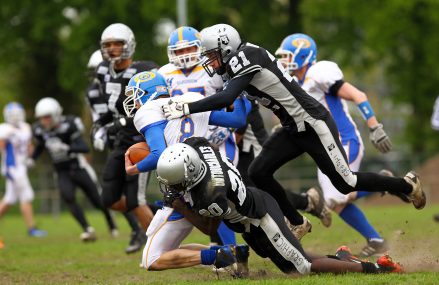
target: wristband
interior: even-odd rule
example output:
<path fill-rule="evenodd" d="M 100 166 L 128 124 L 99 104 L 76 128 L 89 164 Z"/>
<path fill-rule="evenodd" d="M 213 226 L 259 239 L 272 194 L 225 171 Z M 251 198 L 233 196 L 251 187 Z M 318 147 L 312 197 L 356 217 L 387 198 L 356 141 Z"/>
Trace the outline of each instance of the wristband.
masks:
<path fill-rule="evenodd" d="M 364 119 L 367 120 L 372 117 L 375 116 L 374 112 L 369 102 L 370 101 L 365 101 L 359 104 L 358 103 L 358 107 Z"/>

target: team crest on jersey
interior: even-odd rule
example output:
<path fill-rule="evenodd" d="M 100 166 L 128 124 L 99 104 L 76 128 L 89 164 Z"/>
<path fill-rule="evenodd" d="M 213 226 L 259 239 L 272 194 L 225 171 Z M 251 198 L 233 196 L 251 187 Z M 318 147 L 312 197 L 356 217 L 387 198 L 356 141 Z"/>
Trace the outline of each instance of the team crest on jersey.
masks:
<path fill-rule="evenodd" d="M 149 71 L 147 72 L 143 72 L 138 74 L 134 77 L 134 81 L 137 83 L 139 83 L 146 82 L 151 80 L 156 77 L 155 73 Z"/>
<path fill-rule="evenodd" d="M 307 48 L 311 46 L 311 42 L 307 39 L 303 38 L 295 38 L 297 39 L 293 39 L 292 44 L 294 47 L 301 48 Z"/>

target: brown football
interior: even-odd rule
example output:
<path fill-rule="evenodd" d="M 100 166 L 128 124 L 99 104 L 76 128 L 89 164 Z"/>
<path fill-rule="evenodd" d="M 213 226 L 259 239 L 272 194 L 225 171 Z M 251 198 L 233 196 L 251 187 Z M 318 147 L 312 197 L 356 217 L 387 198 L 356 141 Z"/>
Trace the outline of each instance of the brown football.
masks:
<path fill-rule="evenodd" d="M 149 155 L 150 151 L 150 149 L 147 143 L 145 142 L 140 142 L 133 145 L 129 148 L 129 158 L 132 163 L 135 164 L 139 162 Z"/>

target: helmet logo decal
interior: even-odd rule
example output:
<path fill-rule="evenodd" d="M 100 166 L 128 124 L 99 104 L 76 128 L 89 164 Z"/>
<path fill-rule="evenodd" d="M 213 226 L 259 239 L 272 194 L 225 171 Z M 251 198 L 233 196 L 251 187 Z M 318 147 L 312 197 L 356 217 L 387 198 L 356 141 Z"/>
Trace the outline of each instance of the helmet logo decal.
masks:
<path fill-rule="evenodd" d="M 292 40 L 292 45 L 299 48 L 309 48 L 311 46 L 311 42 L 307 39 L 303 38 L 297 38 Z"/>
<path fill-rule="evenodd" d="M 196 167 L 195 166 L 191 160 L 187 166 L 187 168 L 188 172 L 192 173 L 194 172 Z"/>
<path fill-rule="evenodd" d="M 134 81 L 137 83 L 140 83 L 149 81 L 155 78 L 156 74 L 153 72 L 149 72 L 143 72 L 138 74 L 134 77 Z"/>
<path fill-rule="evenodd" d="M 230 41 L 227 35 L 221 35 L 220 34 L 219 39 L 223 45 L 228 45 Z"/>

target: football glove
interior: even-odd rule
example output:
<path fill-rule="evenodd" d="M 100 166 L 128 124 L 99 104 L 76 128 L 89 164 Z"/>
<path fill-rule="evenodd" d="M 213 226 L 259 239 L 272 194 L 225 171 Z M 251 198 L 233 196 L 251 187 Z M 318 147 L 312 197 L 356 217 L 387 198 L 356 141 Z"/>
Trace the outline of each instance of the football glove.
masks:
<path fill-rule="evenodd" d="M 188 105 L 184 103 L 178 102 L 174 102 L 171 98 L 166 106 L 166 104 L 162 106 L 162 109 L 167 120 L 170 120 L 179 118 L 190 114 Z"/>
<path fill-rule="evenodd" d="M 390 151 L 392 148 L 392 144 L 389 137 L 388 136 L 384 130 L 382 124 L 377 124 L 377 125 L 371 128 L 370 129 L 370 133 L 369 137 L 374 146 L 382 153 L 386 153 Z"/>
<path fill-rule="evenodd" d="M 113 121 L 113 123 L 109 125 L 108 129 L 107 129 L 109 134 L 115 134 L 120 130 L 127 125 L 127 121 L 126 118 L 122 118 L 124 117 L 120 118 L 119 118 Z"/>

